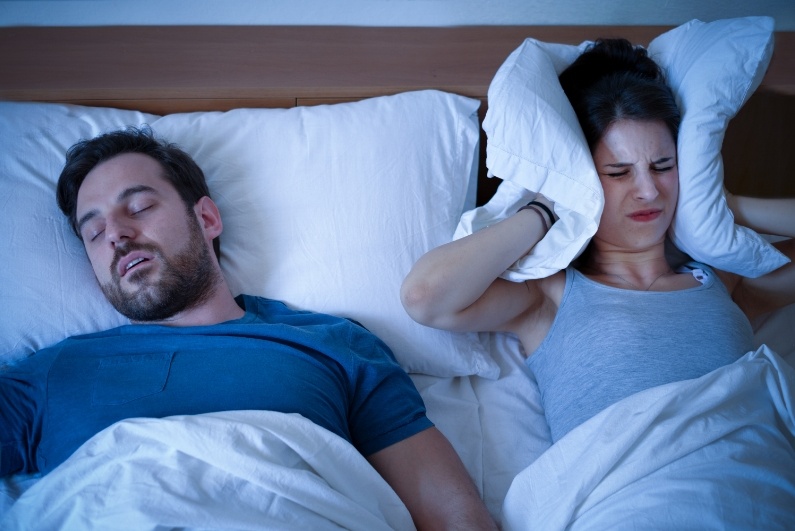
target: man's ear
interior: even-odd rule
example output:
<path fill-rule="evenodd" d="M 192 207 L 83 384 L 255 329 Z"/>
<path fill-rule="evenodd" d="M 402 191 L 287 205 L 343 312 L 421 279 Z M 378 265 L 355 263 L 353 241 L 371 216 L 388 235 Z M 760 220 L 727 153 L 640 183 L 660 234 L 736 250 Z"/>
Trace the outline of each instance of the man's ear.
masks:
<path fill-rule="evenodd" d="M 221 234 L 223 230 L 223 224 L 219 210 L 217 206 L 211 198 L 206 195 L 199 199 L 194 207 L 196 215 L 202 229 L 210 242 Z"/>

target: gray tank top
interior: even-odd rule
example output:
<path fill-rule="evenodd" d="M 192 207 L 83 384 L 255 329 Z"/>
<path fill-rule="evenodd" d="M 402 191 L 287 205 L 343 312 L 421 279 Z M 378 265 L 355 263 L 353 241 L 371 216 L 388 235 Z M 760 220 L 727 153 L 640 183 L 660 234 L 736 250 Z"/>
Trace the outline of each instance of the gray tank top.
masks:
<path fill-rule="evenodd" d="M 573 268 L 566 269 L 566 282 L 560 306 L 548 334 L 536 351 L 526 360 L 537 380 L 548 424 L 554 441 L 610 405 L 636 392 L 671 382 L 697 378 L 717 368 L 735 361 L 753 347 L 753 333 L 749 322 L 713 271 L 701 264 L 691 263 L 686 267 L 699 268 L 708 274 L 701 286 L 673 292 L 647 292 L 619 289 L 594 282 Z"/>

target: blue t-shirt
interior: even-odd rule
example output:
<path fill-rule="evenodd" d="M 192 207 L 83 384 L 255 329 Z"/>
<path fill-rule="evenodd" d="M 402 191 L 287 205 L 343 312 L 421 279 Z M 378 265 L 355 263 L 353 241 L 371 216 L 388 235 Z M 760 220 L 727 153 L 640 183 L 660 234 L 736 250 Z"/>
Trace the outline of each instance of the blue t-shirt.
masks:
<path fill-rule="evenodd" d="M 210 326 L 176 327 L 153 325 L 129 325 L 102 332 L 73 337 L 39 352 L 0 375 L 0 475 L 21 472 L 48 472 L 72 454 L 86 440 L 109 425 L 126 418 L 166 416 L 235 410 L 268 410 L 300 414 L 351 442 L 364 455 L 369 455 L 430 427 L 421 397 L 386 345 L 362 326 L 342 318 L 317 313 L 292 310 L 279 301 L 241 295 L 237 300 L 247 313 L 240 319 Z"/>

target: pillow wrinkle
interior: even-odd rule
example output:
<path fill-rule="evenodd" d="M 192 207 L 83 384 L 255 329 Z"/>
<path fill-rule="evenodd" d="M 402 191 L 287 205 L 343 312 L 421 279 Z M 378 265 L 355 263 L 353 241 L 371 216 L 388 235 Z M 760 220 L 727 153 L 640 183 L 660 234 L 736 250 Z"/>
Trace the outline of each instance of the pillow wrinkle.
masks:
<path fill-rule="evenodd" d="M 506 279 L 517 280 L 546 276 L 566 266 L 582 249 L 596 229 L 602 206 L 602 192 L 588 149 L 574 113 L 557 79 L 557 74 L 581 52 L 586 43 L 579 46 L 549 44 L 528 38 L 508 58 L 499 69 L 489 88 L 489 109 L 483 124 L 488 140 L 486 150 L 488 174 L 503 179 L 494 198 L 485 205 L 463 214 L 453 238 L 459 238 L 512 214 L 539 191 L 554 200 L 560 220 L 534 249 L 503 274 Z"/>
<path fill-rule="evenodd" d="M 725 200 L 723 163 L 720 151 L 728 124 L 759 85 L 769 63 L 773 44 L 773 20 L 768 17 L 746 17 L 705 23 L 695 20 L 661 35 L 649 44 L 649 52 L 663 69 L 682 111 L 682 120 L 678 142 L 680 193 L 677 209 L 669 234 L 675 245 L 695 259 L 719 269 L 750 277 L 759 277 L 790 261 L 764 239 L 750 229 L 736 225 Z"/>
<path fill-rule="evenodd" d="M 483 125 L 488 141 L 486 149 L 488 176 L 504 179 L 493 198 L 487 204 L 463 214 L 453 238 L 463 237 L 512 215 L 538 191 L 553 200 L 560 219 L 530 253 L 511 266 L 501 277 L 515 281 L 545 277 L 567 267 L 585 248 L 598 227 L 604 201 L 602 190 L 589 150 L 576 116 L 558 81 L 558 75 L 592 43 L 586 41 L 577 46 L 558 43 L 545 43 L 528 37 L 500 66 L 489 88 L 489 107 Z M 683 115 L 678 142 L 680 185 L 679 202 L 669 234 L 676 245 L 693 258 L 719 269 L 753 277 L 770 272 L 789 260 L 751 229 L 737 226 L 725 200 L 722 159 L 720 153 L 726 127 L 760 83 L 769 62 L 773 44 L 773 20 L 768 17 L 746 17 L 704 23 L 695 19 L 656 37 L 646 50 L 664 71 Z"/>
<path fill-rule="evenodd" d="M 479 136 L 477 100 L 430 89 L 368 99 L 356 102 L 284 109 L 237 109 L 226 112 L 176 113 L 162 117 L 110 108 L 0 102 L 0 129 L 6 150 L 0 161 L 13 183 L 8 187 L 19 200 L 1 199 L 6 211 L 0 221 L 1 233 L 14 235 L 0 272 L 3 295 L 16 304 L 0 305 L 0 361 L 23 357 L 70 335 L 114 327 L 122 320 L 101 293 L 79 243 L 55 204 L 54 189 L 66 149 L 79 140 L 131 125 L 149 124 L 157 135 L 175 143 L 191 155 L 205 172 L 208 184 L 224 219 L 221 265 L 233 294 L 246 293 L 282 300 L 296 308 L 353 317 L 382 339 L 406 371 L 442 377 L 473 375 L 496 379 L 500 370 L 475 336 L 441 331 L 419 325 L 406 314 L 399 299 L 399 287 L 412 264 L 426 251 L 449 240 L 470 196 L 474 198 L 473 176 L 476 172 Z M 51 230 L 50 222 L 64 230 Z"/>

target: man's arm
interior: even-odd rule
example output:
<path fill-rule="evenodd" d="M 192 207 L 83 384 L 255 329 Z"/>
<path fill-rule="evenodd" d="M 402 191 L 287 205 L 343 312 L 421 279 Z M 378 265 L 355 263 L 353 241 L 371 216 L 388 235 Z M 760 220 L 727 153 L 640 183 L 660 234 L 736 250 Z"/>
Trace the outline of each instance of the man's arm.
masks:
<path fill-rule="evenodd" d="M 368 460 L 396 492 L 407 507 L 418 529 L 439 530 L 449 529 L 462 530 L 497 530 L 496 526 L 463 464 L 450 443 L 437 428 L 431 427 L 409 438 L 394 444 L 369 456 Z"/>

